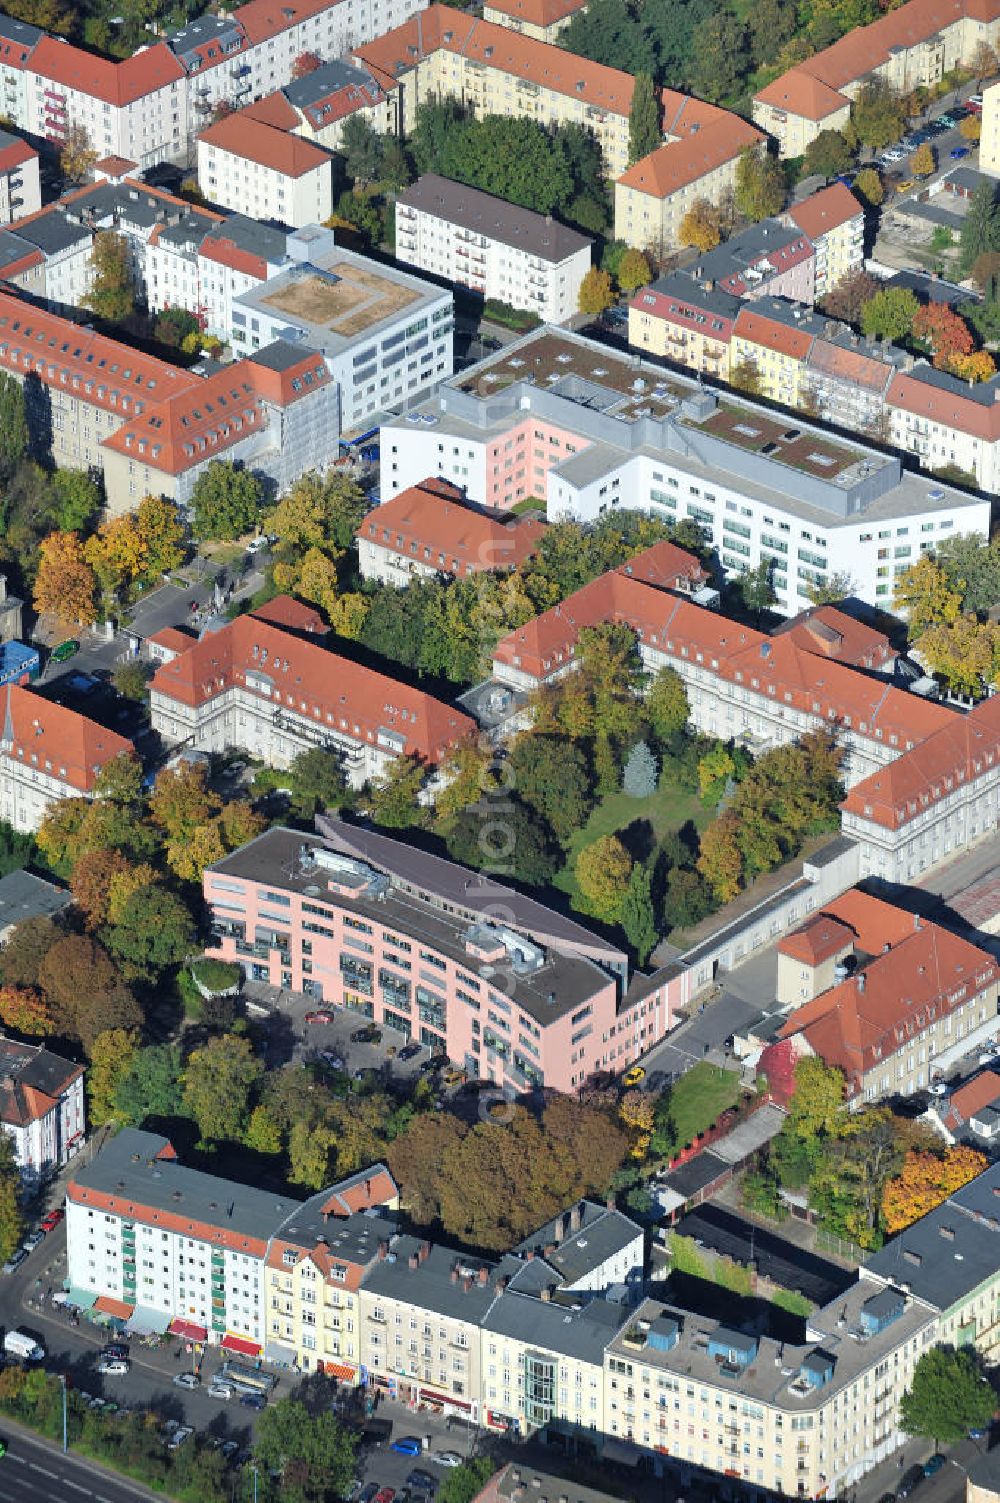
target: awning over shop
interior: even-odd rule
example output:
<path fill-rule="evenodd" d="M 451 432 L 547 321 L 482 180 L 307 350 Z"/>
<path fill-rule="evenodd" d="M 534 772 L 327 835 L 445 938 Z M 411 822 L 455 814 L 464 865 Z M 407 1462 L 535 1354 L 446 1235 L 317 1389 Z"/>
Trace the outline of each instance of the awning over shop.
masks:
<path fill-rule="evenodd" d="M 336 1378 L 340 1381 L 354 1382 L 357 1376 L 354 1369 L 350 1365 L 327 1362 L 323 1362 L 323 1374 Z"/>
<path fill-rule="evenodd" d="M 419 1393 L 420 1401 L 427 1403 L 453 1407 L 463 1411 L 471 1411 L 472 1404 L 450 1395 L 438 1393 L 432 1390 L 420 1388 Z"/>
<path fill-rule="evenodd" d="M 98 1296 L 94 1291 L 86 1291 L 71 1285 L 64 1291 L 66 1297 L 64 1303 L 71 1305 L 80 1310 L 90 1310 L 96 1303 Z"/>
<path fill-rule="evenodd" d="M 226 1332 L 221 1343 L 223 1349 L 254 1357 L 259 1356 L 261 1349 L 260 1344 L 248 1338 Z"/>
<path fill-rule="evenodd" d="M 152 1308 L 139 1305 L 135 1309 L 128 1322 L 128 1330 L 132 1333 L 138 1335 L 162 1335 L 167 1331 L 171 1318 L 168 1313 L 156 1310 Z"/>
<path fill-rule="evenodd" d="M 179 1318 L 171 1321 L 168 1329 L 170 1333 L 191 1341 L 204 1342 L 207 1338 L 207 1329 L 194 1322 Z"/>
<path fill-rule="evenodd" d="M 264 1351 L 264 1360 L 270 1363 L 286 1367 L 293 1367 L 297 1361 L 295 1350 L 276 1342 L 268 1342 Z"/>
<path fill-rule="evenodd" d="M 103 1295 L 96 1298 L 93 1302 L 92 1307 L 95 1312 L 126 1322 L 132 1315 L 134 1306 L 108 1296 Z"/>

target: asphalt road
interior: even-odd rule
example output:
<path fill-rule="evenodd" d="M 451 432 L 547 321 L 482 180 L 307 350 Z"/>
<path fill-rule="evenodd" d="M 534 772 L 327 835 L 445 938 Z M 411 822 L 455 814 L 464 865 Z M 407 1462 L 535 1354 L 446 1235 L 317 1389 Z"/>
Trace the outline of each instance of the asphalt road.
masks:
<path fill-rule="evenodd" d="M 4 1425 L 3 1434 L 9 1445 L 8 1453 L 0 1462 L 0 1503 L 51 1503 L 57 1498 L 66 1503 L 85 1503 L 89 1499 L 96 1503 L 135 1503 L 136 1499 L 150 1499 L 154 1494 L 70 1453 L 64 1456 L 59 1450 L 39 1440 L 21 1426 Z"/>

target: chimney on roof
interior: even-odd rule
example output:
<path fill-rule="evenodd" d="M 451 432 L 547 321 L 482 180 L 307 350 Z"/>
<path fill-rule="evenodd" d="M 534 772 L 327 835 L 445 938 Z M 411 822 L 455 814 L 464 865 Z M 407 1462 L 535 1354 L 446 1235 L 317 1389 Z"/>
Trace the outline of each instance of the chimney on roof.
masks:
<path fill-rule="evenodd" d="M 505 1292 L 508 1282 L 507 1278 L 505 1276 L 501 1276 L 496 1279 L 494 1286 L 496 1294 L 501 1295 Z"/>
<path fill-rule="evenodd" d="M 472 1289 L 473 1279 L 468 1275 L 462 1278 L 462 1289 L 464 1293 L 468 1293 Z"/>
<path fill-rule="evenodd" d="M 383 1261 L 387 1258 L 389 1250 L 389 1244 L 387 1240 L 379 1240 L 377 1251 L 377 1257 L 379 1261 Z"/>
<path fill-rule="evenodd" d="M 408 1258 L 408 1265 L 409 1269 L 414 1270 L 419 1266 L 419 1257 L 417 1253 L 411 1253 Z"/>
<path fill-rule="evenodd" d="M 556 1250 L 556 1243 L 550 1243 L 545 1245 L 544 1250 L 544 1256 L 547 1258 L 554 1254 Z"/>
<path fill-rule="evenodd" d="M 420 1263 L 424 1263 L 429 1255 L 431 1250 L 431 1242 L 425 1239 L 420 1246 L 418 1255 Z"/>
<path fill-rule="evenodd" d="M 579 1232 L 582 1222 L 583 1201 L 576 1203 L 572 1208 L 570 1214 L 570 1232 L 573 1233 Z"/>
<path fill-rule="evenodd" d="M 553 1240 L 557 1246 L 561 1244 L 566 1234 L 566 1218 L 561 1214 L 555 1218 L 553 1232 Z"/>
<path fill-rule="evenodd" d="M 914 930 L 918 931 L 922 929 L 922 921 L 919 914 L 914 914 Z"/>
<path fill-rule="evenodd" d="M 454 1284 L 458 1282 L 459 1274 L 457 1263 L 450 1271 L 450 1281 Z"/>
<path fill-rule="evenodd" d="M 528 1248 L 525 1255 L 526 1261 L 530 1262 L 534 1260 L 536 1254 L 534 1248 Z"/>
<path fill-rule="evenodd" d="M 545 1286 L 540 1291 L 540 1299 L 544 1302 L 550 1302 L 551 1298 L 551 1286 Z"/>
<path fill-rule="evenodd" d="M 857 988 L 859 993 L 863 993 L 865 989 L 865 973 L 862 971 L 857 974 Z"/>
<path fill-rule="evenodd" d="M 484 1286 L 487 1284 L 489 1277 L 489 1270 L 485 1265 L 479 1269 L 478 1278 L 480 1286 Z"/>

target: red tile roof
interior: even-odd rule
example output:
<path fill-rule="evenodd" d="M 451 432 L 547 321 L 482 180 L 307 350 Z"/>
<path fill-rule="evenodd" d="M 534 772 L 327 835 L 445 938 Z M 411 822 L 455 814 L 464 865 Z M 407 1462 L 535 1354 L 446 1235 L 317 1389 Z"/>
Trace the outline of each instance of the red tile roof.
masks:
<path fill-rule="evenodd" d="M 841 805 L 841 810 L 889 829 L 899 829 L 963 785 L 982 775 L 1000 759 L 1000 696 L 982 702 L 967 715 L 953 715 L 946 724 L 907 751 L 905 755 L 854 785 Z"/>
<path fill-rule="evenodd" d="M 498 11 L 515 19 L 540 28 L 547 28 L 585 8 L 587 0 L 485 0 L 486 8 Z"/>
<path fill-rule="evenodd" d="M 373 1172 L 365 1172 L 354 1177 L 347 1183 L 336 1187 L 322 1209 L 332 1215 L 342 1217 L 390 1203 L 399 1197 L 399 1188 L 388 1169 L 381 1165 L 373 1167 Z"/>
<path fill-rule="evenodd" d="M 116 155 L 109 155 L 95 162 L 93 170 L 95 174 L 100 174 L 110 179 L 118 179 L 123 178 L 136 171 L 138 165 L 135 161 Z"/>
<path fill-rule="evenodd" d="M 199 134 L 199 142 L 240 157 L 291 178 L 299 178 L 316 169 L 330 166 L 330 155 L 314 144 L 286 131 L 264 123 L 241 112 L 224 117 Z"/>
<path fill-rule="evenodd" d="M 168 626 L 151 635 L 146 639 L 147 643 L 162 647 L 175 653 L 185 652 L 195 645 L 198 639 L 193 635 L 185 630 L 174 626 Z"/>
<path fill-rule="evenodd" d="M 1000 1075 L 990 1070 L 984 1070 L 953 1093 L 948 1103 L 947 1118 L 955 1120 L 956 1125 L 967 1122 L 980 1111 L 1000 1099 Z"/>
<path fill-rule="evenodd" d="M 35 768 L 66 784 L 78 793 L 90 793 L 95 785 L 96 775 L 102 766 L 116 757 L 134 753 L 132 742 L 71 709 L 50 701 L 28 688 L 10 684 L 5 690 L 3 731 L 0 737 L 0 755 L 31 769 Z"/>
<path fill-rule="evenodd" d="M 294 131 L 299 124 L 299 115 L 279 89 L 246 106 L 230 118 L 256 120 L 282 131 Z"/>
<path fill-rule="evenodd" d="M 893 368 L 889 363 L 857 348 L 850 348 L 820 337 L 815 343 L 808 360 L 809 367 L 841 381 L 848 382 L 871 391 L 884 393 L 888 384 L 894 373 Z"/>
<path fill-rule="evenodd" d="M 194 378 L 188 387 L 144 408 L 142 413 L 126 422 L 104 441 L 105 447 L 139 460 L 164 473 L 179 474 L 208 458 L 217 456 L 268 424 L 268 402 L 285 407 L 332 380 L 323 358 L 309 352 L 296 364 L 279 373 L 249 357 L 231 364 L 204 379 Z"/>
<path fill-rule="evenodd" d="M 989 405 L 972 398 L 964 384 L 956 380 L 954 385 L 941 386 L 925 382 L 903 373 L 896 373 L 890 384 L 887 398 L 890 408 L 898 408 L 935 423 L 955 428 L 976 438 L 994 442 L 1000 439 L 1000 400 Z M 1000 393 L 1000 383 L 991 382 L 996 391 Z"/>
<path fill-rule="evenodd" d="M 472 719 L 429 695 L 250 616 L 240 617 L 218 632 L 205 636 L 193 650 L 158 668 L 151 684 L 153 691 L 195 708 L 236 687 L 274 708 L 286 707 L 337 733 L 374 745 L 383 728 L 402 739 L 404 752 L 436 764 L 450 747 L 476 729 Z M 253 674 L 271 679 L 271 693 L 255 687 Z"/>
<path fill-rule="evenodd" d="M 273 0 L 251 0 L 234 12 L 234 19 L 240 23 L 252 45 L 276 36 L 310 17 L 321 13 L 330 8 L 331 0 L 281 0 L 280 4 Z"/>
<path fill-rule="evenodd" d="M 199 249 L 199 256 L 203 258 L 231 268 L 257 280 L 265 280 L 267 276 L 267 262 L 261 257 L 256 256 L 239 247 L 232 239 L 221 235 L 214 235 L 205 239 Z"/>
<path fill-rule="evenodd" d="M 739 310 L 733 326 L 733 337 L 741 337 L 761 347 L 799 361 L 805 361 L 816 336 L 804 330 L 774 319 L 750 306 L 744 306 Z"/>
<path fill-rule="evenodd" d="M 811 967 L 815 967 L 853 947 L 855 940 L 854 930 L 830 915 L 820 913 L 799 929 L 783 938 L 778 945 L 778 952 Z"/>
<path fill-rule="evenodd" d="M 756 95 L 756 100 L 818 122 L 847 103 L 847 97 L 837 91 L 863 79 L 890 60 L 895 51 L 910 49 L 935 37 L 943 29 L 966 17 L 991 22 L 1000 18 L 1000 0 L 912 0 L 868 25 L 856 27 L 828 48 L 796 65 Z"/>
<path fill-rule="evenodd" d="M 0 171 L 8 172 L 32 159 L 37 159 L 38 153 L 25 141 L 18 139 L 13 141 L 7 146 L 0 149 Z"/>
<path fill-rule="evenodd" d="M 662 200 L 737 158 L 746 149 L 765 139 L 763 133 L 736 115 L 668 90 L 663 90 L 665 128 L 677 138 L 669 141 L 638 161 L 616 180 L 622 186 Z"/>
<path fill-rule="evenodd" d="M 247 1236 L 233 1229 L 194 1219 L 189 1216 L 165 1210 L 151 1208 L 129 1199 L 125 1193 L 116 1195 L 93 1188 L 83 1186 L 71 1179 L 66 1186 L 66 1197 L 76 1203 L 105 1212 L 118 1214 L 146 1225 L 155 1225 L 158 1230 L 167 1231 L 208 1242 L 213 1246 L 248 1253 L 262 1259 L 267 1253 L 267 1239 Z M 176 1158 L 176 1153 L 172 1152 L 167 1157 Z"/>
<path fill-rule="evenodd" d="M 814 241 L 841 225 L 864 218 L 862 206 L 845 184 L 838 182 L 813 194 L 803 201 L 792 206 L 788 211 L 789 216 L 802 231 Z"/>
<path fill-rule="evenodd" d="M 315 607 L 306 604 L 285 593 L 277 596 L 249 613 L 255 618 L 286 629 L 309 633 L 321 637 L 329 634 L 329 627 Z"/>
<path fill-rule="evenodd" d="M 456 576 L 517 567 L 537 549 L 545 532 L 545 524 L 530 517 L 514 517 L 503 522 L 466 504 L 462 491 L 445 481 L 430 479 L 404 490 L 369 513 L 356 530 L 358 540 L 364 538 L 406 560 L 437 567 L 441 572 Z"/>
<path fill-rule="evenodd" d="M 185 70 L 166 43 L 157 43 L 120 62 L 101 57 L 56 38 L 44 36 L 32 53 L 30 67 L 41 78 L 115 106 L 123 107 L 185 78 Z"/>
<path fill-rule="evenodd" d="M 990 955 L 951 932 L 853 889 L 825 909 L 861 931 L 859 947 L 873 956 L 861 970 L 791 1013 L 779 1033 L 784 1039 L 801 1034 L 818 1056 L 843 1070 L 852 1091 L 858 1090 L 862 1075 L 885 1064 L 930 1027 L 997 982 L 1000 970 Z"/>
<path fill-rule="evenodd" d="M 809 608 L 775 629 L 773 636 L 785 636 L 802 650 L 852 666 L 874 670 L 884 667 L 896 657 L 887 636 L 830 605 Z"/>
<path fill-rule="evenodd" d="M 614 572 L 661 589 L 696 588 L 708 582 L 711 576 L 696 556 L 668 540 L 661 540 L 618 566 Z"/>

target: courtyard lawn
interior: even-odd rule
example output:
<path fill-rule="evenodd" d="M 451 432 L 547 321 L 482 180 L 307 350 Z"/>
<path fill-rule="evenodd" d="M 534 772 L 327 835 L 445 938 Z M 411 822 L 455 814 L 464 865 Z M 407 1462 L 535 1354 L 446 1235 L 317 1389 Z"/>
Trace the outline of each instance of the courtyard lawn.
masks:
<path fill-rule="evenodd" d="M 673 1153 L 694 1141 L 697 1135 L 712 1126 L 722 1112 L 736 1104 L 741 1094 L 738 1072 L 721 1068 L 701 1060 L 682 1076 L 669 1090 L 669 1115 L 673 1128 Z"/>
<path fill-rule="evenodd" d="M 645 822 L 651 827 L 655 842 L 659 843 L 669 832 L 678 830 L 690 820 L 700 832 L 710 823 L 716 811 L 705 807 L 696 794 L 688 793 L 662 778 L 655 793 L 640 800 L 620 791 L 608 795 L 598 803 L 586 824 L 574 834 L 569 843 L 566 863 L 553 880 L 553 885 L 573 898 L 577 894 L 574 865 L 580 850 L 602 837 L 624 831 L 637 822 Z"/>

